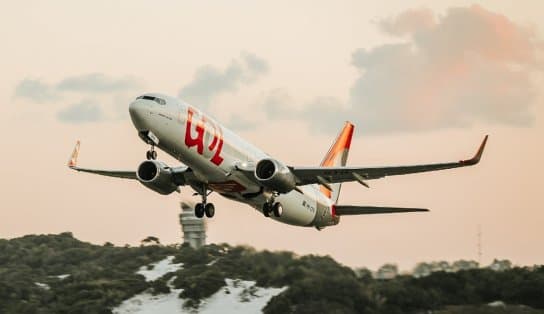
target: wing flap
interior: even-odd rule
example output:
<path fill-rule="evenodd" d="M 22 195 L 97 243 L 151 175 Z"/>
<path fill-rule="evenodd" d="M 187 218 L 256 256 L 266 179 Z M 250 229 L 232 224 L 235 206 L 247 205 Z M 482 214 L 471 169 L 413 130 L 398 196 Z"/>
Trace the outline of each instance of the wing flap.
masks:
<path fill-rule="evenodd" d="M 395 213 L 418 212 L 428 212 L 428 209 L 418 208 L 389 207 L 367 206 L 362 206 L 340 205 L 335 205 L 335 214 L 339 216 L 350 215 L 359 215 L 378 214 Z"/>

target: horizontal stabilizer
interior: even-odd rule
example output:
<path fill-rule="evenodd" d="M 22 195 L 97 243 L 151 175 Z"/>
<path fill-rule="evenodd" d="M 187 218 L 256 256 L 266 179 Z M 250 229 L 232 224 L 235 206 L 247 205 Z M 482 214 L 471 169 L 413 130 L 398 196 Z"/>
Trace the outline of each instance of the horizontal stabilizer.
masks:
<path fill-rule="evenodd" d="M 418 208 L 412 208 L 390 207 L 363 206 L 338 205 L 335 205 L 335 214 L 339 216 L 348 215 L 360 215 L 375 214 L 394 213 L 417 212 L 425 212 L 429 211 L 428 209 Z"/>

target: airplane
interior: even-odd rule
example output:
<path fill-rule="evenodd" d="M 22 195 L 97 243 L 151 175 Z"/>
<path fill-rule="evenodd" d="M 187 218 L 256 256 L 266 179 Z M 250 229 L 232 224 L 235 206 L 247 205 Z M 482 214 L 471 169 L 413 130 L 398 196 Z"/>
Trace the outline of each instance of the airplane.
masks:
<path fill-rule="evenodd" d="M 151 190 L 164 195 L 170 194 L 184 186 L 190 186 L 202 199 L 194 208 L 196 217 L 214 217 L 215 206 L 208 201 L 209 194 L 215 192 L 228 199 L 250 205 L 265 216 L 280 222 L 296 226 L 313 227 L 319 230 L 339 224 L 341 216 L 392 213 L 417 212 L 429 211 L 424 208 L 410 208 L 344 205 L 338 204 L 342 183 L 355 181 L 368 188 L 367 181 L 392 176 L 441 170 L 475 165 L 479 163 L 488 138 L 486 134 L 475 155 L 470 159 L 453 162 L 420 165 L 377 167 L 362 167 L 346 166 L 355 125 L 347 121 L 319 166 L 313 167 L 290 166 L 264 152 L 241 138 L 198 109 L 174 97 L 156 93 L 148 93 L 138 97 L 128 105 L 129 114 L 139 136 L 150 148 L 146 153 L 146 158 L 135 171 L 102 170 L 78 167 L 77 162 L 81 143 L 77 142 L 68 164 L 69 168 L 78 171 L 106 176 L 136 180 Z M 172 167 L 158 160 L 156 147 L 183 163 L 178 166 Z"/>

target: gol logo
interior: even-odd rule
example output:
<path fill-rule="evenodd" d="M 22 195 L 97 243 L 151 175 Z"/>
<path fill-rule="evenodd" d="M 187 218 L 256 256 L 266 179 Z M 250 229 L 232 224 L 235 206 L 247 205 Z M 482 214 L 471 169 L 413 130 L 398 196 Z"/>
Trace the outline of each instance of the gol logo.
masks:
<path fill-rule="evenodd" d="M 193 127 L 193 119 L 195 114 L 194 109 L 189 107 L 187 117 L 185 137 L 185 144 L 190 148 L 196 145 L 197 151 L 200 155 L 204 155 L 204 133 L 210 129 L 206 127 L 206 122 L 208 122 L 204 116 L 201 116 L 194 129 L 196 133 L 196 137 L 192 137 Z M 210 125 L 213 130 L 213 138 L 207 149 L 214 154 L 210 160 L 210 161 L 218 166 L 222 163 L 224 159 L 221 155 L 224 140 L 223 139 L 221 128 L 214 123 L 209 122 L 208 125 Z"/>

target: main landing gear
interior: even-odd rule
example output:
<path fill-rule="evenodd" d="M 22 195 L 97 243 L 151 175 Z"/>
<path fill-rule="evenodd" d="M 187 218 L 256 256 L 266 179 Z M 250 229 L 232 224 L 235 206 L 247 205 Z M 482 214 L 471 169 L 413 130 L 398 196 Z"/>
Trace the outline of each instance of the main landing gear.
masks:
<path fill-rule="evenodd" d="M 275 217 L 281 217 L 283 210 L 283 208 L 280 202 L 275 202 L 275 204 L 272 200 L 272 202 L 267 202 L 263 204 L 263 206 L 262 210 L 265 217 L 270 217 L 270 214 L 273 213 Z"/>
<path fill-rule="evenodd" d="M 209 194 L 205 185 L 202 188 L 202 192 L 200 193 L 194 193 L 196 194 L 200 194 L 202 197 L 202 202 L 195 205 L 195 215 L 197 218 L 201 218 L 205 215 L 209 218 L 213 217 L 215 213 L 215 208 L 213 204 L 211 203 L 207 203 L 207 197 L 211 192 L 210 190 Z"/>
<path fill-rule="evenodd" d="M 154 145 L 152 145 L 149 151 L 146 152 L 146 156 L 147 160 L 156 160 L 157 158 L 157 153 L 154 149 Z"/>
<path fill-rule="evenodd" d="M 213 204 L 211 203 L 197 203 L 195 206 L 195 216 L 199 218 L 205 217 L 203 216 L 206 215 L 206 217 L 211 218 L 214 216 L 215 212 L 215 208 Z"/>

